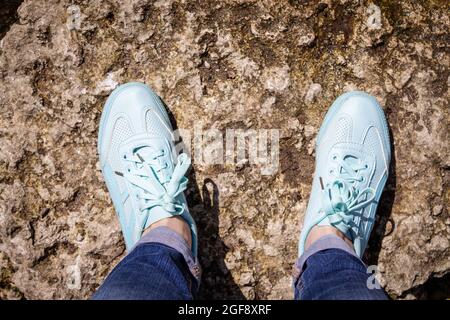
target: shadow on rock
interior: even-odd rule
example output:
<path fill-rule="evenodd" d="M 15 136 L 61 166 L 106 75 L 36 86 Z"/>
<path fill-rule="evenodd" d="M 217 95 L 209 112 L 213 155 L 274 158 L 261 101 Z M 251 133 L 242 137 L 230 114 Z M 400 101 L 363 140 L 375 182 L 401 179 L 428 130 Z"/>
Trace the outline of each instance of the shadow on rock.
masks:
<path fill-rule="evenodd" d="M 2 39 L 10 28 L 12 24 L 14 24 L 18 19 L 17 9 L 23 1 L 24 0 L 11 0 L 4 2 L 0 7 L 0 40 Z"/>
<path fill-rule="evenodd" d="M 239 287 L 235 282 L 225 263 L 225 258 L 228 248 L 222 240 L 219 234 L 219 188 L 213 180 L 208 178 L 204 180 L 200 187 L 196 177 L 195 170 L 192 166 L 188 175 L 189 185 L 186 191 L 186 196 L 190 212 L 196 222 L 198 231 L 199 260 L 202 267 L 202 278 L 199 292 L 196 298 L 201 299 L 216 299 L 225 300 L 230 299 L 243 300 L 245 297 Z M 178 129 L 175 118 L 165 103 L 163 103 L 169 115 L 172 126 L 174 130 Z M 177 148 L 182 145 L 182 149 L 186 150 L 183 141 L 176 141 Z"/>
<path fill-rule="evenodd" d="M 208 178 L 203 181 L 203 185 L 201 189 L 202 199 L 198 199 L 198 187 L 188 195 L 188 202 L 192 208 L 191 212 L 196 220 L 199 231 L 199 250 L 200 260 L 203 270 L 202 283 L 198 297 L 201 299 L 245 299 L 245 298 L 238 286 L 234 281 L 225 263 L 225 258 L 228 248 L 221 239 L 219 233 L 219 191 L 217 186 L 214 181 Z M 191 181 L 195 181 L 195 173 L 193 170 L 190 175 Z"/>

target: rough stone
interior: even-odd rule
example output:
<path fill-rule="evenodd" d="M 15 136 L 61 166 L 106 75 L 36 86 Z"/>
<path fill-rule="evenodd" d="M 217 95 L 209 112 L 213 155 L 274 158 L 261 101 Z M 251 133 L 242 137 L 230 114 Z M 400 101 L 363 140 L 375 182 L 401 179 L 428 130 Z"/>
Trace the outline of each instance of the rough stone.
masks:
<path fill-rule="evenodd" d="M 376 96 L 386 112 L 392 136 L 393 162 L 388 183 L 380 204 L 377 221 L 365 259 L 371 265 L 378 265 L 381 283 L 392 298 L 448 298 L 450 274 L 450 237 L 449 66 L 449 7 L 447 1 L 328 0 L 318 1 L 273 0 L 175 1 L 25 0 L 14 5 L 2 8 L 0 34 L 0 298 L 53 299 L 88 298 L 125 254 L 119 226 L 98 165 L 96 142 L 100 114 L 107 95 L 119 84 L 130 81 L 142 81 L 153 87 L 166 103 L 179 128 L 191 129 L 196 125 L 224 129 L 280 129 L 280 169 L 273 175 L 261 176 L 259 168 L 248 163 L 238 166 L 193 164 L 187 198 L 200 232 L 200 258 L 204 271 L 200 298 L 292 298 L 290 275 L 297 253 L 297 240 L 308 199 L 314 166 L 314 140 L 324 115 L 334 99 L 348 89 L 364 90 Z M 311 83 L 320 83 L 323 91 L 310 102 L 304 100 Z"/>
<path fill-rule="evenodd" d="M 314 83 L 310 85 L 305 97 L 305 102 L 309 103 L 313 102 L 316 98 L 322 91 L 322 87 L 320 84 Z"/>

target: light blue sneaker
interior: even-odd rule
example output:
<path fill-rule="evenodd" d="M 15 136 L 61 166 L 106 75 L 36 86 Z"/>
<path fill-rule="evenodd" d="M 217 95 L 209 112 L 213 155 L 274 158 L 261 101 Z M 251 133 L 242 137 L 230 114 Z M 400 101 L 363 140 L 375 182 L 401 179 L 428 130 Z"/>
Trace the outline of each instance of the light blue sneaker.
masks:
<path fill-rule="evenodd" d="M 341 95 L 333 104 L 327 113 L 317 137 L 316 148 L 316 165 L 311 194 L 299 242 L 299 255 L 303 254 L 306 239 L 311 229 L 315 226 L 334 226 L 346 235 L 352 241 L 356 254 L 361 258 L 366 247 L 374 223 L 377 206 L 388 176 L 391 154 L 388 127 L 382 108 L 378 104 L 375 98 L 363 92 L 353 91 Z"/>
<path fill-rule="evenodd" d="M 125 240 L 127 251 L 131 250 L 142 236 L 143 230 L 152 224 L 164 218 L 175 216 L 182 216 L 190 226 L 192 234 L 192 256 L 197 257 L 197 232 L 195 223 L 188 210 L 186 200 L 183 193 L 187 186 L 188 179 L 184 176 L 190 165 L 190 158 L 184 153 L 177 155 L 174 143 L 173 130 L 167 113 L 160 99 L 151 91 L 149 87 L 141 83 L 127 83 L 116 88 L 107 99 L 101 118 L 99 130 L 98 145 L 98 150 L 102 172 L 120 222 Z"/>

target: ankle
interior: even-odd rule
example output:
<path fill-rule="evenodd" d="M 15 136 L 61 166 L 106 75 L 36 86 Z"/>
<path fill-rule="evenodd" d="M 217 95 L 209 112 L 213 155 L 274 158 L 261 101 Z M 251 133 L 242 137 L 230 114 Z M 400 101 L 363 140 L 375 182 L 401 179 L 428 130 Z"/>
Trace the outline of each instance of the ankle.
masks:
<path fill-rule="evenodd" d="M 155 228 L 164 226 L 177 233 L 186 241 L 189 247 L 192 246 L 191 231 L 189 226 L 183 218 L 177 216 L 175 217 L 171 217 L 159 220 L 148 227 L 144 231 L 142 235 L 146 234 Z"/>
<path fill-rule="evenodd" d="M 343 240 L 353 249 L 353 244 L 351 240 L 344 235 L 341 231 L 334 227 L 330 226 L 314 226 L 309 233 L 305 243 L 305 250 L 307 250 L 311 245 L 322 237 L 328 235 L 334 235 L 342 239 Z"/>

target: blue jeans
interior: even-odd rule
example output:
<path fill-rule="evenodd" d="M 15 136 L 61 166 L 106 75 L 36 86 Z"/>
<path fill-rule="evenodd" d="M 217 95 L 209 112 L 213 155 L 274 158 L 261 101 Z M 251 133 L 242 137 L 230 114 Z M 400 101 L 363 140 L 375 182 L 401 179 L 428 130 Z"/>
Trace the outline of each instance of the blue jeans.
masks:
<path fill-rule="evenodd" d="M 142 238 L 136 246 L 111 272 L 92 298 L 100 300 L 107 299 L 130 299 L 189 300 L 194 299 L 200 283 L 200 275 L 198 262 L 191 256 L 186 244 L 179 235 L 164 227 L 160 227 L 151 231 Z M 387 299 L 386 295 L 382 289 L 369 289 L 367 285 L 369 275 L 365 265 L 352 251 L 344 241 L 335 236 L 325 236 L 314 243 L 297 261 L 294 270 L 295 299 L 307 300 L 312 299 L 336 299 L 351 300 L 355 299 L 374 300 Z"/>

